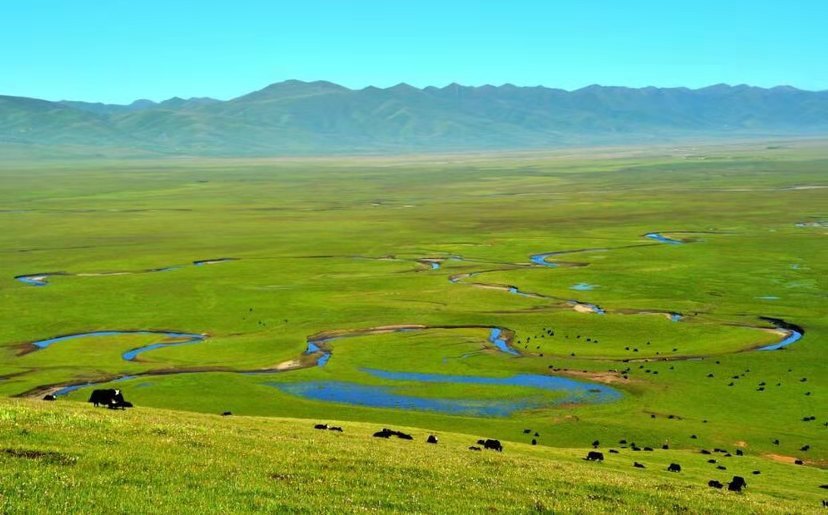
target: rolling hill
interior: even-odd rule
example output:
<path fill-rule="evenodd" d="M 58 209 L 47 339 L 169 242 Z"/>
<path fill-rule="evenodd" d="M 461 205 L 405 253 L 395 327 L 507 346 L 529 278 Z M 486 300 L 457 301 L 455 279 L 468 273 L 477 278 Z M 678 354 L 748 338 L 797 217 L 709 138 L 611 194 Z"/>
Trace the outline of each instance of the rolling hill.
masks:
<path fill-rule="evenodd" d="M 692 139 L 809 136 L 828 134 L 828 92 L 803 91 L 790 87 L 764 88 L 720 85 L 694 90 L 683 88 L 633 88 L 592 86 L 573 91 L 536 87 L 496 86 L 467 87 L 456 84 L 420 89 L 404 84 L 384 89 L 372 87 L 354 90 L 328 82 L 285 81 L 228 101 L 205 98 L 174 98 L 158 103 L 141 99 L 127 106 L 67 101 L 56 102 L 20 97 L 0 96 L 0 147 L 29 148 L 34 152 L 66 151 L 79 154 L 245 156 L 403 153 L 407 152 L 530 149 L 570 146 L 666 142 Z"/>
<path fill-rule="evenodd" d="M 311 421 L 285 418 L 228 417 L 144 408 L 118 413 L 70 402 L 0 401 L 0 437 L 0 508 L 4 513 L 61 512 L 105 513 L 146 511 L 149 505 L 154 513 L 254 512 L 345 513 L 370 511 L 428 513 L 528 512 L 649 513 L 818 513 L 821 477 L 818 470 L 794 471 L 791 465 L 760 462 L 763 469 L 775 477 L 747 475 L 748 489 L 740 494 L 707 487 L 711 474 L 703 456 L 687 451 L 659 451 L 646 455 L 647 469 L 634 469 L 630 453 L 608 454 L 602 464 L 582 460 L 590 449 L 534 447 L 505 441 L 504 452 L 468 450 L 476 435 L 440 432 L 438 445 L 424 443 L 428 430 L 410 428 L 414 441 L 371 438 L 378 425 L 344 422 L 344 433 L 314 430 Z M 759 459 L 744 457 L 736 473 L 759 466 Z M 667 465 L 678 460 L 684 467 L 681 473 L 666 472 Z M 734 470 L 716 475 L 729 480 Z M 798 491 L 803 484 L 809 486 L 809 495 Z"/>

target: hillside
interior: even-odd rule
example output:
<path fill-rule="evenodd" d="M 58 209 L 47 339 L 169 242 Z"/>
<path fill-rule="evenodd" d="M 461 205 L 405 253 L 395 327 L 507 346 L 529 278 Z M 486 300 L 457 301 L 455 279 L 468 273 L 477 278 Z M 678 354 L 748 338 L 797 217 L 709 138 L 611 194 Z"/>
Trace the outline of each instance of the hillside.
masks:
<path fill-rule="evenodd" d="M 479 436 L 440 432 L 438 445 L 424 443 L 428 430 L 410 428 L 414 441 L 371 438 L 378 425 L 343 422 L 344 433 L 314 430 L 310 420 L 201 415 L 139 407 L 126 412 L 97 409 L 81 403 L 0 400 L 0 509 L 3 513 L 62 512 L 104 513 L 152 511 L 156 513 L 253 512 L 313 512 L 402 511 L 463 513 L 489 511 L 526 512 L 545 511 L 608 512 L 616 513 L 715 512 L 818 513 L 820 471 L 744 457 L 723 476 L 746 475 L 749 487 L 741 494 L 706 487 L 710 472 L 703 470 L 704 456 L 683 451 L 659 450 L 636 458 L 647 463 L 648 469 L 633 469 L 629 451 L 607 455 L 605 463 L 583 461 L 588 449 L 557 449 L 506 442 L 504 452 L 467 450 Z M 666 472 L 666 466 L 673 461 L 683 465 L 681 473 Z M 763 476 L 749 475 L 750 469 L 762 465 Z"/>
<path fill-rule="evenodd" d="M 31 154 L 67 152 L 77 155 L 159 155 L 252 156 L 352 153 L 390 153 L 548 148 L 560 146 L 666 142 L 714 137 L 723 138 L 806 136 L 828 134 L 828 92 L 811 92 L 788 87 L 770 88 L 718 85 L 695 90 L 684 88 L 633 88 L 592 86 L 573 91 L 536 87 L 496 86 L 467 87 L 456 84 L 420 89 L 404 84 L 384 89 L 370 87 L 355 91 L 329 82 L 285 81 L 228 101 L 205 98 L 174 98 L 158 103 L 142 99 L 125 106 L 71 101 L 54 102 L 20 97 L 0 96 L 0 148 L 30 147 Z"/>

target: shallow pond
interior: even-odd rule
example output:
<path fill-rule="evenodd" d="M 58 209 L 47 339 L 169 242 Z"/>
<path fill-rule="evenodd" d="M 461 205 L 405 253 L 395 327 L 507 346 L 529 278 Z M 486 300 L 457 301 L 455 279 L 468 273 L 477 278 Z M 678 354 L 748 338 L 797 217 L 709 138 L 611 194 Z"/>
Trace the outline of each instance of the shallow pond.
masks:
<path fill-rule="evenodd" d="M 469 384 L 497 386 L 517 386 L 564 393 L 562 397 L 555 399 L 526 398 L 507 401 L 500 400 L 431 398 L 398 393 L 393 386 L 371 385 L 340 381 L 313 381 L 293 383 L 283 383 L 271 382 L 266 384 L 286 393 L 313 400 L 348 404 L 368 407 L 440 412 L 452 414 L 503 417 L 520 410 L 572 403 L 597 403 L 610 402 L 621 398 L 620 392 L 604 385 L 579 381 L 562 377 L 531 374 L 522 374 L 503 378 L 405 372 L 393 372 L 374 369 L 361 369 L 366 373 L 385 380 L 397 381 L 454 384 Z"/>

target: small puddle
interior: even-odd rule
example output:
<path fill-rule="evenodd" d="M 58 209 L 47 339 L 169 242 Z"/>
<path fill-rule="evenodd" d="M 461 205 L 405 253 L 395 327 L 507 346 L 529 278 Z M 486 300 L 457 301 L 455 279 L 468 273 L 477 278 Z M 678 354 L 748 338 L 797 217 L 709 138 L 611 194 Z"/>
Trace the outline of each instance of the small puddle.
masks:
<path fill-rule="evenodd" d="M 662 243 L 673 244 L 683 244 L 682 240 L 673 239 L 665 236 L 660 233 L 648 233 L 644 235 L 645 237 Z"/>
<path fill-rule="evenodd" d="M 595 285 L 588 283 L 582 282 L 571 286 L 570 288 L 571 290 L 582 291 L 590 291 L 595 289 L 599 285 Z"/>
<path fill-rule="evenodd" d="M 558 266 L 556 263 L 547 261 L 547 258 L 552 255 L 556 254 L 556 252 L 549 252 L 547 253 L 543 253 L 535 254 L 530 256 L 530 261 L 535 264 L 546 267 L 554 268 Z"/>
<path fill-rule="evenodd" d="M 488 341 L 496 346 L 497 349 L 505 353 L 512 354 L 510 355 L 520 356 L 519 352 L 508 345 L 507 339 L 502 337 L 503 329 L 495 327 L 491 329 L 489 334 Z"/>

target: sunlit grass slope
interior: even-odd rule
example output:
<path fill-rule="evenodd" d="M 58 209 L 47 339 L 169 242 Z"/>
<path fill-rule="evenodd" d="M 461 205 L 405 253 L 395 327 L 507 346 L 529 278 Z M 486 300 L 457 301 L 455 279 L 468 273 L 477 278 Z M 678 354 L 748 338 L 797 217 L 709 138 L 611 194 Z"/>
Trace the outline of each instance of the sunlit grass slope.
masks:
<path fill-rule="evenodd" d="M 135 512 L 174 513 L 234 512 L 279 512 L 330 513 L 376 511 L 443 512 L 447 513 L 560 511 L 621 513 L 714 512 L 741 513 L 819 513 L 820 471 L 746 457 L 720 458 L 729 468 L 721 472 L 705 462 L 709 457 L 686 451 L 662 450 L 636 453 L 624 448 L 619 455 L 605 452 L 605 463 L 584 462 L 588 448 L 549 448 L 506 442 L 504 452 L 467 450 L 480 436 L 470 427 L 466 433 L 437 432 L 438 445 L 424 443 L 430 431 L 420 428 L 396 428 L 412 432 L 414 441 L 372 439 L 377 424 L 341 422 L 345 432 L 318 431 L 309 420 L 205 415 L 144 408 L 119 413 L 70 402 L 0 401 L 0 508 L 4 513 L 92 513 Z M 728 480 L 735 474 L 746 476 L 749 487 L 741 494 L 707 488 L 708 479 Z M 682 465 L 682 473 L 667 473 L 666 466 L 674 461 Z M 632 469 L 633 460 L 643 462 L 647 469 Z M 750 474 L 761 467 L 762 475 Z"/>

